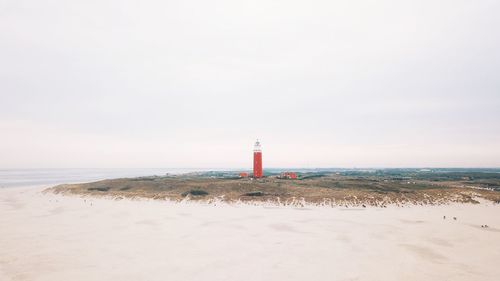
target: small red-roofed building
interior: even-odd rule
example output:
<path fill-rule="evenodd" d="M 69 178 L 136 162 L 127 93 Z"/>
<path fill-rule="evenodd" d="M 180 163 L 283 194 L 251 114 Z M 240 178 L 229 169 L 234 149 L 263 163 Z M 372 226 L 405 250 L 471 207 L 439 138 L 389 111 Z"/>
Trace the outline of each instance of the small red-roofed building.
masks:
<path fill-rule="evenodd" d="M 280 178 L 285 179 L 297 179 L 297 174 L 294 172 L 282 172 L 280 176 Z"/>

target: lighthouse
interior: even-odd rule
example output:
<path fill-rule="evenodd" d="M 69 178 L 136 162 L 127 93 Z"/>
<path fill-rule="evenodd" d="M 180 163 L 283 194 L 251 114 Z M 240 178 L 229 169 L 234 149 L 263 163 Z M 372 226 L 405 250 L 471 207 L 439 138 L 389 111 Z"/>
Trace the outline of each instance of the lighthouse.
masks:
<path fill-rule="evenodd" d="M 262 163 L 262 154 L 261 145 L 258 139 L 255 143 L 254 147 L 253 164 L 253 174 L 254 178 L 260 178 L 263 176 Z"/>

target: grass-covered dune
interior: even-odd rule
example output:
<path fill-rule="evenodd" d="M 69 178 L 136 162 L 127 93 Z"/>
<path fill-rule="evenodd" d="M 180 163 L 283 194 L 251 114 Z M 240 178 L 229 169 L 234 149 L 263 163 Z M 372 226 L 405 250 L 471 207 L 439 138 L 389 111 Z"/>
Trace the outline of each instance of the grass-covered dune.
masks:
<path fill-rule="evenodd" d="M 194 174 L 177 176 L 128 178 L 104 180 L 90 183 L 60 185 L 49 189 L 56 193 L 65 193 L 98 196 L 110 196 L 115 198 L 136 197 L 159 199 L 167 199 L 177 201 L 186 199 L 195 200 L 221 200 L 229 202 L 242 201 L 268 201 L 283 204 L 299 204 L 308 203 L 332 205 L 363 205 L 384 206 L 388 204 L 440 204 L 452 202 L 477 203 L 481 198 L 495 202 L 500 202 L 500 192 L 486 188 L 497 183 L 495 178 L 487 177 L 483 179 L 476 173 L 472 176 L 463 175 L 446 177 L 433 175 L 426 178 L 424 174 L 415 176 L 372 173 L 357 174 L 349 173 L 302 173 L 299 180 L 292 180 L 280 179 L 273 175 L 257 180 L 246 178 L 241 179 L 224 174 L 216 176 L 212 174 Z"/>

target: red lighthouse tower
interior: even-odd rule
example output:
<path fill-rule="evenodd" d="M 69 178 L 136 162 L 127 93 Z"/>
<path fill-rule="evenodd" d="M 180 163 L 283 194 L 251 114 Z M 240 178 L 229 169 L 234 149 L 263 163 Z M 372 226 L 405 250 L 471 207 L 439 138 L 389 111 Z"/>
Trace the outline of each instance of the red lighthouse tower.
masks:
<path fill-rule="evenodd" d="M 253 174 L 254 178 L 262 178 L 263 174 L 262 165 L 262 153 L 261 146 L 259 140 L 257 140 L 254 146 L 253 166 Z"/>

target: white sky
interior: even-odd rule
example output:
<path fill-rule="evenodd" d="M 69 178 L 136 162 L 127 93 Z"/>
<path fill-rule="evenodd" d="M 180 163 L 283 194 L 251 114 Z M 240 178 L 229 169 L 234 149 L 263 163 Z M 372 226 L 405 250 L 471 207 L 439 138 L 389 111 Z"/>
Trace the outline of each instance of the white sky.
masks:
<path fill-rule="evenodd" d="M 500 167 L 500 1 L 421 0 L 295 1 L 288 0 L 216 1 L 189 0 L 169 1 L 42 1 L 0 0 L 0 168 L 143 167 L 245 168 L 251 167 L 252 147 L 256 137 L 262 140 L 265 165 L 269 167 Z"/>

